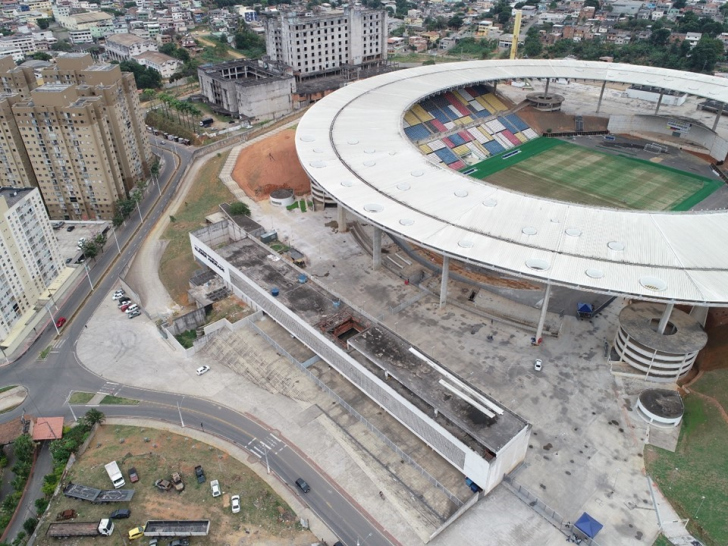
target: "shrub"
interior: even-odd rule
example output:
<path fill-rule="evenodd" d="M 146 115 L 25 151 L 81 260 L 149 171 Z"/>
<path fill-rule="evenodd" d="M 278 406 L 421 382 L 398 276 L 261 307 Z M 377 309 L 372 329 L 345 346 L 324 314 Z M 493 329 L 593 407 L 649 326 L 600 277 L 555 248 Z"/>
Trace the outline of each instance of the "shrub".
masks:
<path fill-rule="evenodd" d="M 36 510 L 39 515 L 43 513 L 44 513 L 48 506 L 49 502 L 50 501 L 44 498 L 40 498 L 35 500 L 35 504 Z"/>
<path fill-rule="evenodd" d="M 230 205 L 229 210 L 231 215 L 234 216 L 239 215 L 250 216 L 250 211 L 249 206 L 245 203 L 239 202 L 235 202 Z"/>

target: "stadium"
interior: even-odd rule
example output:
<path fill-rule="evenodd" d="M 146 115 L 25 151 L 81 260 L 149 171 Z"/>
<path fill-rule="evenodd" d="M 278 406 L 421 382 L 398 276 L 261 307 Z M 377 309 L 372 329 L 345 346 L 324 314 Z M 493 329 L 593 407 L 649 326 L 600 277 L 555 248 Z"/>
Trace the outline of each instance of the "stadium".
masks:
<path fill-rule="evenodd" d="M 296 146 L 298 156 L 312 183 L 312 192 L 326 202 L 334 202 L 356 217 L 374 226 L 373 251 L 375 264 L 380 263 L 382 231 L 443 257 L 441 304 L 446 304 L 449 259 L 541 283 L 544 287 L 543 320 L 552 286 L 665 304 L 663 313 L 655 318 L 659 333 L 663 333 L 676 303 L 694 306 L 701 314 L 710 306 L 725 306 L 728 300 L 726 283 L 728 216 L 724 210 L 695 210 L 710 195 L 723 189 L 719 168 L 728 153 L 728 142 L 715 132 L 721 112 L 717 113 L 712 129 L 700 121 L 658 114 L 663 97 L 685 94 L 728 103 L 728 83 L 719 78 L 650 67 L 568 60 L 548 61 L 517 60 L 468 62 L 424 67 L 379 76 L 347 86 L 314 105 L 297 127 Z M 576 119 L 574 130 L 554 132 L 541 126 L 541 135 L 517 113 L 521 105 L 504 105 L 498 83 L 527 80 L 546 82 L 544 94 L 557 101 L 563 97 L 548 94 L 548 81 L 591 81 L 602 85 L 598 101 Z M 631 347 L 617 338 L 614 346 L 631 366 L 662 380 L 673 380 L 689 371 L 695 350 L 668 349 L 666 368 L 655 371 L 653 361 L 664 347 Z M 614 83 L 661 89 L 655 111 L 586 118 L 601 109 L 605 86 Z M 670 151 L 702 157 L 704 172 L 696 173 L 669 166 Z M 567 141 L 581 135 L 591 135 L 591 147 Z M 658 158 L 654 160 L 632 157 L 634 148 Z M 534 340 L 541 342 L 543 322 L 539 321 Z M 632 350 L 652 356 L 631 356 Z"/>

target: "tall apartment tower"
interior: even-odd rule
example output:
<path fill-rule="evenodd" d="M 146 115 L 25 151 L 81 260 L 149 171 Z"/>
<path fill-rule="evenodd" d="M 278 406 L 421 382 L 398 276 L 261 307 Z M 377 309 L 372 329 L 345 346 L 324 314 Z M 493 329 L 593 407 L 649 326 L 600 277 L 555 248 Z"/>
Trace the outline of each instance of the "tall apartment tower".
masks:
<path fill-rule="evenodd" d="M 25 313 L 33 308 L 36 302 L 64 267 L 57 240 L 54 234 L 39 191 L 35 188 L 0 188 L 0 339 L 5 339 L 12 328 Z"/>
<path fill-rule="evenodd" d="M 42 70 L 44 85 L 29 84 L 25 88 L 19 74 L 11 79 L 0 58 L 0 77 L 7 76 L 7 90 L 14 94 L 0 99 L 0 114 L 7 123 L 1 128 L 0 149 L 7 157 L 11 150 L 23 150 L 15 161 L 18 172 L 26 154 L 32 173 L 26 169 L 26 185 L 38 185 L 52 219 L 112 219 L 114 214 L 114 204 L 118 199 L 125 198 L 136 183 L 149 176 L 152 156 L 148 138 L 139 104 L 133 74 L 121 72 L 118 65 L 94 64 L 91 55 L 72 53 L 59 56 L 55 65 Z M 4 169 L 0 169 L 0 185 L 14 185 Z M 7 117 L 8 107 L 13 116 Z M 1 152 L 0 161 L 5 161 Z"/>
<path fill-rule="evenodd" d="M 287 12 L 265 17 L 266 37 L 266 51 L 271 60 L 282 62 L 292 67 L 298 79 L 304 79 L 315 76 L 340 73 L 345 66 L 366 66 L 384 62 L 387 56 L 387 14 L 385 10 L 373 10 L 357 6 L 346 8 L 342 11 L 333 11 L 318 14 Z"/>
<path fill-rule="evenodd" d="M 12 94 L 0 93 L 0 186 L 17 188 L 26 187 L 37 187 L 38 185 L 28 152 L 23 144 L 22 138 L 14 117 L 12 106 L 23 99 L 20 94 Z"/>

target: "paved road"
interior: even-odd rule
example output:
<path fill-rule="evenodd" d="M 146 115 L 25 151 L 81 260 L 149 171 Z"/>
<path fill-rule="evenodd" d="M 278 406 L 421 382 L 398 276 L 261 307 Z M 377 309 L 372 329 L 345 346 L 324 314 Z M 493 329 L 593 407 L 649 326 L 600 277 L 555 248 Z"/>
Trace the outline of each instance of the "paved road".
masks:
<path fill-rule="evenodd" d="M 156 148 L 165 157 L 165 166 L 160 175 L 162 197 L 155 207 L 156 187 L 152 186 L 140 206 L 145 220 L 138 232 L 133 231 L 139 226 L 139 214 L 133 214 L 117 233 L 122 250 L 118 260 L 115 243 L 108 244 L 106 250 L 90 268 L 89 277 L 95 289 L 91 292 L 89 282 L 82 283 L 59 304 L 58 315 L 70 318 L 58 338 L 53 326 L 47 323 L 31 348 L 12 364 L 0 369 L 0 384 L 16 384 L 25 386 L 30 394 L 22 406 L 27 413 L 44 416 L 62 415 L 68 420 L 73 419 L 73 412 L 67 401 L 71 390 L 98 392 L 106 382 L 80 365 L 75 353 L 75 344 L 85 325 L 103 299 L 110 296 L 120 273 L 166 208 L 178 186 L 185 166 L 190 164 L 191 154 L 188 148 L 167 143 Z M 104 412 L 111 416 L 145 418 L 178 423 L 181 415 L 185 422 L 203 425 L 205 432 L 213 433 L 242 447 L 261 447 L 259 441 L 269 436 L 269 432 L 257 423 L 228 408 L 210 401 L 166 393 L 123 387 L 123 396 L 143 400 L 139 406 L 105 407 Z M 394 543 L 349 501 L 346 496 L 324 478 L 306 458 L 290 447 L 267 454 L 271 470 L 290 486 L 297 477 L 304 477 L 313 490 L 303 499 L 322 521 L 347 545 L 389 545 Z M 54 348 L 44 361 L 37 360 L 40 351 L 51 344 Z M 17 409 L 2 415 L 1 422 L 17 417 L 23 409 Z M 75 413 L 83 413 L 83 408 L 76 408 Z"/>

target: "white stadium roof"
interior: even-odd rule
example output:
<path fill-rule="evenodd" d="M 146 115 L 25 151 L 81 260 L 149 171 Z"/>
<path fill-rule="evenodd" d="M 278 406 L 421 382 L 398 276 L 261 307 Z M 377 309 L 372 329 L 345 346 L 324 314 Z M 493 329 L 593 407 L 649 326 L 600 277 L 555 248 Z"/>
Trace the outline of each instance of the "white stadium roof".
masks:
<path fill-rule="evenodd" d="M 431 163 L 409 140 L 403 130 L 403 115 L 412 105 L 432 94 L 477 83 L 519 78 L 569 78 L 648 85 L 678 91 L 728 103 L 728 80 L 708 76 L 643 66 L 563 60 L 555 61 L 520 60 L 516 61 L 479 61 L 430 66 L 395 72 L 360 81 L 334 92 L 313 106 L 297 126 L 296 145 L 299 158 L 307 174 L 350 211 L 386 231 L 453 258 L 522 277 L 563 286 L 657 301 L 670 301 L 712 305 L 728 305 L 728 215 L 724 212 L 639 212 L 600 208 L 549 200 L 500 188 Z"/>

